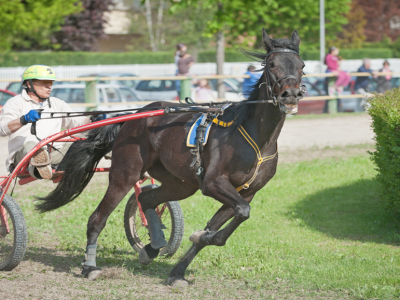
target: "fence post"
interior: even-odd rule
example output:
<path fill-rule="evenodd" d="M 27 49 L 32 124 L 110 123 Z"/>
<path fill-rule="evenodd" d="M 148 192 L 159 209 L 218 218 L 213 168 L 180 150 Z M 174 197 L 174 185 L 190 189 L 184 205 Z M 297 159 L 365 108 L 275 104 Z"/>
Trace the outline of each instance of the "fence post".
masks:
<path fill-rule="evenodd" d="M 97 84 L 97 80 L 95 81 L 88 81 L 87 80 L 84 95 L 85 93 L 85 103 L 94 103 L 95 105 L 96 106 L 91 106 L 86 108 L 86 111 L 91 111 L 89 110 L 97 109 L 97 100 L 99 96 L 98 93 Z"/>
<path fill-rule="evenodd" d="M 179 100 L 185 99 L 185 97 L 191 97 L 191 78 L 188 79 L 182 80 L 181 79 L 180 94 L 180 98 Z"/>

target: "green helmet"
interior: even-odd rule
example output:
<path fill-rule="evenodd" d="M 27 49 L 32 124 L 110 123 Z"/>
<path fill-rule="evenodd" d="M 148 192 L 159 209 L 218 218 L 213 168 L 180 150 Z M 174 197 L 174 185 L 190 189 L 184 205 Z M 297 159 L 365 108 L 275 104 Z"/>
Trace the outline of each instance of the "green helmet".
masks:
<path fill-rule="evenodd" d="M 32 65 L 25 70 L 22 76 L 22 79 L 21 84 L 24 85 L 24 82 L 28 80 L 34 80 L 32 79 L 43 80 L 51 80 L 56 81 L 56 76 L 54 71 L 49 67 L 45 65 Z"/>

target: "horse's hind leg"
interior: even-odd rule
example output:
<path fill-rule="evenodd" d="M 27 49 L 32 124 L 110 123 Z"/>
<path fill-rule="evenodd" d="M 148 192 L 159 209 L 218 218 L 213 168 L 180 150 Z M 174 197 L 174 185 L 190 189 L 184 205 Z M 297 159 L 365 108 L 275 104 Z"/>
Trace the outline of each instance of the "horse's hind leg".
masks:
<path fill-rule="evenodd" d="M 170 174 L 162 178 L 162 185 L 158 188 L 143 192 L 139 196 L 139 200 L 148 222 L 148 228 L 151 242 L 143 248 L 139 253 L 139 262 L 142 264 L 149 264 L 154 258 L 158 256 L 159 249 L 166 246 L 168 242 L 165 239 L 158 216 L 155 210 L 156 207 L 161 204 L 170 201 L 175 201 L 185 199 L 195 193 L 198 188 L 195 186 L 184 183 L 178 178 Z"/>
<path fill-rule="evenodd" d="M 125 168 L 121 167 L 117 168 L 118 163 L 112 166 L 109 176 L 110 180 L 109 186 L 104 197 L 96 209 L 90 217 L 88 221 L 87 230 L 87 245 L 84 263 L 83 264 L 82 275 L 89 279 L 94 280 L 100 273 L 101 269 L 96 266 L 96 258 L 97 240 L 100 233 L 105 226 L 108 218 L 124 197 L 131 189 L 135 183 L 139 180 L 141 163 L 137 168 Z"/>

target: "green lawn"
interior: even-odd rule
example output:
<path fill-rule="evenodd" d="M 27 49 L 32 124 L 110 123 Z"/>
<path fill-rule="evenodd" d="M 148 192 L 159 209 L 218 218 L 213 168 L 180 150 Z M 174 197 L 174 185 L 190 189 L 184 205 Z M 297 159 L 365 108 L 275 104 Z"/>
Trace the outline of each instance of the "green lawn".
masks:
<path fill-rule="evenodd" d="M 400 297 L 400 252 L 400 225 L 398 220 L 380 208 L 377 192 L 377 184 L 373 179 L 375 174 L 374 167 L 365 155 L 341 160 L 327 159 L 291 164 L 279 165 L 276 177 L 253 199 L 250 219 L 243 223 L 228 241 L 225 247 L 206 247 L 189 267 L 187 275 L 194 280 L 213 277 L 217 280 L 237 279 L 256 290 L 268 289 L 272 283 L 283 282 L 288 286 L 318 294 L 333 292 L 342 298 L 371 299 L 392 299 Z M 51 239 L 57 247 L 69 253 L 71 267 L 77 267 L 82 260 L 86 239 L 86 223 L 105 191 L 104 179 L 92 184 L 86 192 L 69 205 L 57 211 L 41 215 L 33 211 L 32 194 L 44 195 L 46 190 L 33 184 L 30 189 L 18 190 L 14 194 L 23 208 L 29 231 L 31 245 L 26 256 L 33 260 L 47 248 L 43 231 L 53 235 Z M 198 194 L 181 203 L 185 218 L 185 236 L 181 248 L 172 259 L 160 258 L 148 267 L 139 266 L 137 257 L 126 240 L 123 225 L 123 211 L 127 198 L 113 213 L 99 239 L 98 266 L 121 266 L 136 275 L 141 274 L 166 280 L 169 272 L 178 258 L 190 245 L 188 238 L 195 230 L 202 229 L 220 205 L 215 201 Z M 48 256 L 54 255 L 54 265 L 60 258 L 49 251 Z"/>

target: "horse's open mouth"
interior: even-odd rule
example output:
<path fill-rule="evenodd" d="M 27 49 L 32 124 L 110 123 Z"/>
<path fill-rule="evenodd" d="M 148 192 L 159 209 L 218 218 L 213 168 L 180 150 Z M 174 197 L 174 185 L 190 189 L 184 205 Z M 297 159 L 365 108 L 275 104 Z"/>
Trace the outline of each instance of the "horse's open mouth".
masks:
<path fill-rule="evenodd" d="M 290 104 L 281 104 L 280 102 L 280 107 L 281 111 L 287 114 L 292 115 L 297 113 L 298 111 L 298 105 Z"/>

